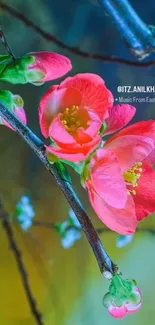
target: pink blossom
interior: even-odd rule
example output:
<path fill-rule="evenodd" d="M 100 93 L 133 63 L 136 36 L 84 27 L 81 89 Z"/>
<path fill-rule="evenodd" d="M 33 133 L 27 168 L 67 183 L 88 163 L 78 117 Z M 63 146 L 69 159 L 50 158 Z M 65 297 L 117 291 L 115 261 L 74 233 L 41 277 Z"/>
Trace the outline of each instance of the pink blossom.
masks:
<path fill-rule="evenodd" d="M 59 78 L 63 76 L 69 72 L 72 68 L 72 65 L 70 59 L 62 55 L 56 53 L 48 52 L 32 52 L 26 55 L 29 56 L 34 57 L 34 63 L 30 64 L 28 68 L 27 73 L 28 81 L 36 85 L 40 85 L 44 83 L 45 82 L 54 80 Z"/>
<path fill-rule="evenodd" d="M 9 96 L 10 101 L 10 105 L 8 105 L 8 107 L 24 124 L 27 124 L 27 120 L 25 111 L 23 107 L 24 103 L 22 99 L 19 95 L 13 95 L 11 92 L 7 91 L 1 91 L 1 93 L 6 93 L 6 96 Z M 0 120 L 0 124 L 3 125 L 4 125 L 13 130 L 14 130 L 10 124 L 5 121 L 5 120 L 1 118 Z"/>
<path fill-rule="evenodd" d="M 154 198 L 155 186 L 155 173 L 151 165 L 155 160 L 155 121 L 148 121 L 146 122 L 140 122 L 125 128 L 112 137 L 104 144 L 104 148 L 98 149 L 88 165 L 89 177 L 85 180 L 85 184 L 88 190 L 89 199 L 93 208 L 100 219 L 111 229 L 123 235 L 132 235 L 136 230 L 137 222 L 149 216 L 155 209 L 155 202 Z M 108 134 L 117 130 L 125 124 L 130 121 L 135 112 L 135 108 L 128 105 L 119 105 L 110 109 L 109 116 L 105 121 L 107 127 L 103 135 Z"/>
<path fill-rule="evenodd" d="M 55 143 L 55 145 L 47 146 L 47 152 L 53 153 L 55 155 L 59 158 L 74 162 L 78 162 L 84 160 L 98 147 L 101 142 L 101 137 L 99 133 L 103 122 L 108 116 L 108 109 L 112 106 L 113 98 L 111 92 L 107 89 L 103 80 L 98 76 L 94 74 L 80 74 L 70 78 L 68 78 L 58 86 L 54 86 L 46 93 L 41 102 L 39 112 L 40 125 L 42 133 L 46 138 L 50 137 Z"/>

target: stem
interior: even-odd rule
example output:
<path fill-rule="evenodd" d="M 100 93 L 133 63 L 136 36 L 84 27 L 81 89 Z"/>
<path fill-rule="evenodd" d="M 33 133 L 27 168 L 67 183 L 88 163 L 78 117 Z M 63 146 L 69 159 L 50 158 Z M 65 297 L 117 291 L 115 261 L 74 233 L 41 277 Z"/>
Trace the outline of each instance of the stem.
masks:
<path fill-rule="evenodd" d="M 21 253 L 17 245 L 14 235 L 14 233 L 8 218 L 9 217 L 6 211 L 5 211 L 1 201 L 0 202 L 0 218 L 2 222 L 9 244 L 13 252 L 19 271 L 23 285 L 29 304 L 32 312 L 38 325 L 44 325 L 42 318 L 42 316 L 37 307 L 37 305 L 32 293 L 30 285 L 28 278 L 28 274 L 25 267 Z"/>
<path fill-rule="evenodd" d="M 6 49 L 8 53 L 12 58 L 14 61 L 16 58 L 10 47 L 6 38 L 3 32 L 2 27 L 0 24 L 0 39 L 2 43 Z"/>
<path fill-rule="evenodd" d="M 100 5 L 108 14 L 112 18 L 122 37 L 124 38 L 132 52 L 141 59 L 143 59 L 148 56 L 151 52 L 155 51 L 155 39 L 151 31 L 147 26 L 141 19 L 137 14 L 128 1 L 129 0 L 98 0 Z"/>
<path fill-rule="evenodd" d="M 4 103 L 0 102 L 0 116 L 10 124 L 13 128 L 24 140 L 35 153 L 41 161 L 45 167 L 55 179 L 59 187 L 64 194 L 68 202 L 75 213 L 90 244 L 92 248 L 99 266 L 101 273 L 107 271 L 112 274 L 119 269 L 117 267 L 113 262 L 107 253 L 99 237 L 83 207 L 71 184 L 68 182 L 62 179 L 55 165 L 56 164 L 52 165 L 49 163 L 45 154 L 45 150 L 44 143 L 27 127 L 8 109 Z"/>
<path fill-rule="evenodd" d="M 37 221 L 33 221 L 33 226 L 42 227 L 55 230 L 57 224 L 49 222 L 36 220 Z M 137 232 L 142 233 L 149 233 L 153 235 L 155 235 L 155 229 L 147 228 L 137 228 L 136 230 L 136 234 Z M 96 228 L 96 230 L 98 234 L 107 233 L 107 232 L 110 233 L 114 233 L 110 230 L 112 229 L 106 228 Z M 70 228 L 74 228 L 80 231 L 80 229 L 73 225 L 74 226 L 70 226 Z"/>
<path fill-rule="evenodd" d="M 105 56 L 99 53 L 90 53 L 82 50 L 76 47 L 71 47 L 64 43 L 54 35 L 46 31 L 40 27 L 35 23 L 24 15 L 24 14 L 19 12 L 15 9 L 6 3 L 4 3 L 0 1 L 0 7 L 12 16 L 21 21 L 28 27 L 32 29 L 39 35 L 44 39 L 49 42 L 51 42 L 55 44 L 59 47 L 75 55 L 77 55 L 84 59 L 90 59 L 102 61 L 102 62 L 107 63 L 121 64 L 129 66 L 133 66 L 139 68 L 146 68 L 151 67 L 155 65 L 155 61 L 153 60 L 146 62 L 140 62 L 124 59 L 126 58 L 119 58 L 112 56 Z"/>
<path fill-rule="evenodd" d="M 37 226 L 42 227 L 56 230 L 56 224 L 49 222 L 40 221 L 36 220 L 38 221 L 33 221 L 33 226 L 36 226 L 39 227 Z"/>

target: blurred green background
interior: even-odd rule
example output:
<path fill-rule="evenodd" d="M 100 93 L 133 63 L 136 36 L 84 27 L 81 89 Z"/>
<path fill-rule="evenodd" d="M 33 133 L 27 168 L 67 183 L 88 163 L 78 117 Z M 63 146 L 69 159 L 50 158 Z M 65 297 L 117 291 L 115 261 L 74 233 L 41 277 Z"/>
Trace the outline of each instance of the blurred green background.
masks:
<path fill-rule="evenodd" d="M 102 305 L 102 298 L 108 288 L 108 283 L 102 278 L 92 252 L 84 236 L 71 250 L 65 250 L 61 247 L 58 235 L 52 230 L 33 226 L 30 233 L 25 233 L 18 227 L 14 226 L 16 239 L 22 252 L 29 275 L 32 289 L 44 317 L 45 325 L 111 325 L 124 323 L 124 325 L 155 325 L 155 260 L 154 256 L 155 242 L 155 237 L 148 234 L 136 234 L 132 244 L 125 248 L 121 249 L 116 248 L 116 234 L 111 232 L 100 235 L 106 248 L 113 259 L 120 267 L 125 277 L 136 279 L 143 294 L 143 307 L 139 313 L 130 316 L 122 321 L 112 319 Z M 84 50 L 133 59 L 111 21 L 100 9 L 95 0 L 44 0 L 29 0 L 25 1 L 19 0 L 5 1 L 3 1 L 23 13 L 41 27 L 59 38 L 66 44 L 79 47 Z M 36 220 L 59 222 L 67 218 L 69 207 L 58 187 L 25 143 L 13 132 L 7 128 L 1 126 L 0 131 L 0 193 L 2 193 L 5 205 L 11 213 L 22 195 L 30 195 L 36 211 Z M 117 85 L 154 85 L 154 69 L 136 69 L 135 67 L 111 64 L 81 58 L 68 52 L 45 40 L 5 11 L 0 10 L 1 19 L 5 33 L 13 50 L 17 56 L 32 51 L 55 51 L 67 55 L 71 58 L 73 65 L 72 75 L 81 72 L 88 72 L 97 73 L 105 79 L 107 85 L 117 98 Z M 0 325 L 35 325 L 20 279 L 13 255 L 9 248 L 5 233 L 1 226 L 0 235 Z M 51 84 L 47 84 L 39 88 L 30 85 L 22 86 L 13 86 L 1 84 L 2 89 L 9 89 L 23 97 L 28 118 L 28 125 L 40 136 L 38 120 L 38 108 L 40 99 Z M 155 8 L 154 0 L 148 2 L 147 7 L 144 0 L 130 1 L 147 24 L 153 24 Z M 91 209 L 86 194 L 79 184 L 77 176 L 72 173 L 74 186 L 92 219 L 95 226 L 102 226 Z M 145 119 L 155 118 L 155 105 L 142 103 L 137 105 L 137 114 L 133 121 Z M 148 227 L 155 228 L 155 221 L 153 216 L 141 223 L 140 227 Z M 4 47 L 0 46 L 0 54 L 5 53 Z"/>

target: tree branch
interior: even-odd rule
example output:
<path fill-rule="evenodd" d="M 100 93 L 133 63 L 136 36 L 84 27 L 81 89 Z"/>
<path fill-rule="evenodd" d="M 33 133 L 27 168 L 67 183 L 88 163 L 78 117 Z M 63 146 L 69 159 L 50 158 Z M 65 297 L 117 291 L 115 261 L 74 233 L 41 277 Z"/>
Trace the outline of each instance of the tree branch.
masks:
<path fill-rule="evenodd" d="M 72 185 L 68 182 L 62 179 L 57 169 L 56 164 L 51 165 L 48 161 L 45 154 L 45 150 L 44 143 L 27 127 L 8 109 L 4 103 L 0 102 L 0 116 L 11 125 L 14 130 L 20 135 L 42 162 L 44 166 L 50 173 L 53 176 L 62 192 L 63 192 L 69 204 L 73 210 L 77 217 L 87 238 L 87 239 L 93 250 L 101 272 L 102 273 L 106 271 L 110 272 L 112 274 L 118 270 L 118 268 L 113 262 L 107 253 L 101 241 L 88 216 L 79 199 L 73 189 Z"/>
<path fill-rule="evenodd" d="M 122 37 L 123 37 L 133 54 L 137 56 L 141 59 L 143 59 L 155 51 L 155 38 L 152 32 L 148 27 L 141 19 L 137 14 L 128 1 L 129 0 L 98 0 L 99 3 L 102 9 L 108 13 L 108 14 L 113 20 Z"/>
<path fill-rule="evenodd" d="M 44 325 L 42 318 L 42 316 L 38 309 L 37 304 L 33 296 L 28 278 L 28 274 L 25 267 L 21 253 L 17 245 L 11 225 L 8 218 L 8 214 L 4 209 L 2 202 L 0 200 L 0 218 L 2 222 L 9 244 L 13 252 L 18 267 L 22 282 L 28 301 L 30 307 L 35 319 L 37 324 L 40 325 Z"/>
<path fill-rule="evenodd" d="M 20 13 L 15 9 L 9 5 L 0 1 L 0 8 L 9 13 L 10 15 L 23 22 L 26 26 L 31 28 L 38 34 L 46 40 L 55 44 L 59 47 L 75 55 L 77 55 L 84 59 L 88 59 L 99 60 L 105 63 L 124 64 L 122 65 L 133 66 L 139 68 L 146 68 L 151 67 L 155 65 L 155 60 L 153 60 L 146 62 L 141 62 L 133 61 L 121 58 L 119 58 L 112 56 L 105 56 L 98 53 L 90 53 L 82 50 L 78 48 L 72 47 L 67 45 L 53 35 L 47 32 L 40 27 L 24 15 L 24 14 Z"/>

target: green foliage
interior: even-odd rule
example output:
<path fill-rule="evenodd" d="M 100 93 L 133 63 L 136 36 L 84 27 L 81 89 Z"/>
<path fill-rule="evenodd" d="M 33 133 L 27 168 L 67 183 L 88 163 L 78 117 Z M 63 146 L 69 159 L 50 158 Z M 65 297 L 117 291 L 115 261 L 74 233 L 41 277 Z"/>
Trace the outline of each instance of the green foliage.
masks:
<path fill-rule="evenodd" d="M 29 78 L 27 74 L 28 67 L 35 62 L 35 57 L 31 56 L 26 56 L 26 55 L 24 56 L 15 60 L 12 60 L 6 64 L 4 68 L 2 70 L 0 74 L 0 81 L 9 82 L 7 83 L 16 84 L 25 84 L 29 82 Z M 0 64 L 4 64 L 2 63 L 0 63 Z M 5 62 L 3 63 L 5 64 Z"/>
<path fill-rule="evenodd" d="M 46 155 L 50 164 L 53 164 L 59 161 L 59 158 L 53 154 L 49 152 L 47 152 Z"/>
<path fill-rule="evenodd" d="M 83 171 L 83 169 L 85 164 L 84 160 L 83 162 L 75 163 L 69 161 L 63 160 L 61 160 L 62 162 L 68 165 L 73 168 L 75 172 L 81 175 L 81 174 Z"/>
<path fill-rule="evenodd" d="M 134 290 L 136 286 L 134 281 L 132 280 L 125 280 L 120 276 L 122 275 L 115 274 L 113 278 L 112 279 L 111 286 L 110 284 L 109 291 L 110 293 L 113 298 L 114 299 L 117 306 L 121 306 L 125 301 L 129 301 L 136 305 L 136 304 L 140 302 L 140 296 L 136 296 L 138 295 L 134 294 Z"/>
<path fill-rule="evenodd" d="M 0 55 L 0 75 L 6 67 L 12 62 L 12 57 L 9 55 Z"/>
<path fill-rule="evenodd" d="M 70 183 L 72 183 L 72 180 L 70 175 L 69 174 L 67 169 L 65 165 L 59 161 L 59 162 L 56 163 L 56 166 L 59 173 L 60 174 L 62 179 Z"/>
<path fill-rule="evenodd" d="M 100 130 L 100 135 L 104 134 L 105 130 L 106 132 L 107 126 L 106 122 L 104 122 L 103 121 L 102 126 Z"/>
<path fill-rule="evenodd" d="M 8 108 L 13 111 L 14 103 L 13 95 L 10 91 L 4 90 L 0 90 L 0 101 L 1 101 L 5 104 L 6 104 Z"/>

